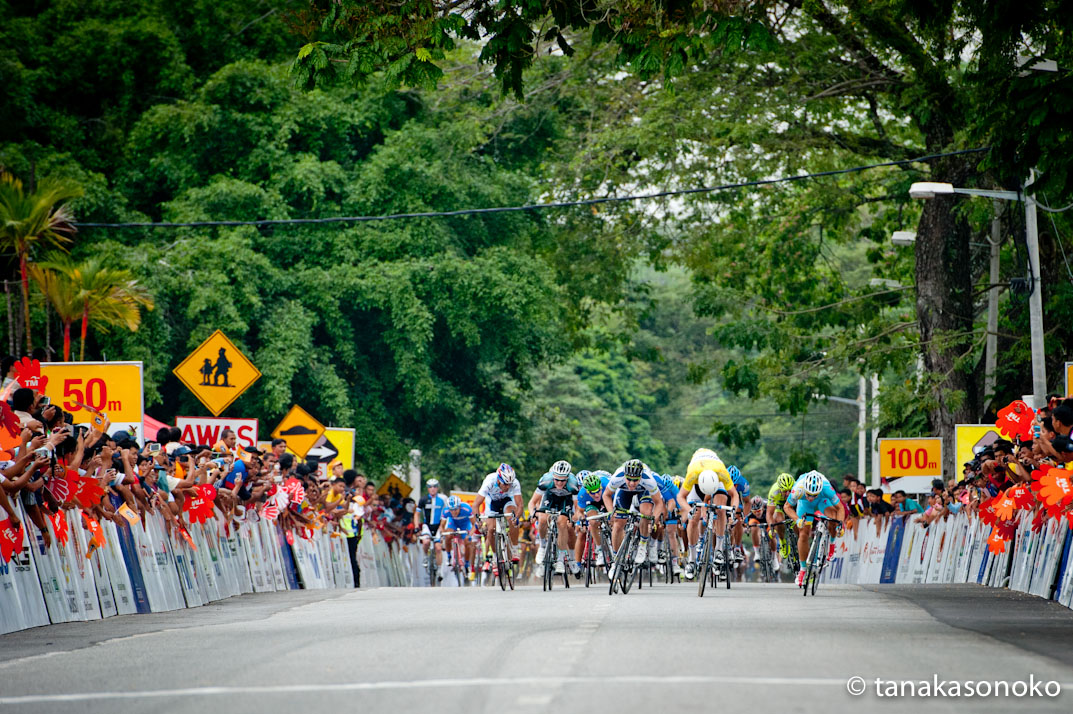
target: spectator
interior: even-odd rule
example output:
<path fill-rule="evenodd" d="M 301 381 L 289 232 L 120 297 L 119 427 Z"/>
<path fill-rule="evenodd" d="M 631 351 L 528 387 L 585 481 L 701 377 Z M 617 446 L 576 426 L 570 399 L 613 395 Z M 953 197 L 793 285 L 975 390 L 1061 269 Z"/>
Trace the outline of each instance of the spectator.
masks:
<path fill-rule="evenodd" d="M 867 490 L 866 495 L 869 509 L 872 515 L 879 516 L 890 514 L 894 510 L 892 506 L 883 499 L 883 490 L 878 488 Z"/>
<path fill-rule="evenodd" d="M 925 509 L 919 502 L 914 499 L 908 497 L 904 490 L 899 490 L 892 494 L 892 502 L 897 512 L 912 513 L 923 513 Z"/>

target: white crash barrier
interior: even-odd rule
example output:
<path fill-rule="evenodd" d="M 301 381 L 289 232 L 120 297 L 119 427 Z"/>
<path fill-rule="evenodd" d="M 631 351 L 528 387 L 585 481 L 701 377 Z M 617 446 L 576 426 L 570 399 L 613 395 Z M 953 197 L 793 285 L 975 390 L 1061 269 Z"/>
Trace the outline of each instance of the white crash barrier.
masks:
<path fill-rule="evenodd" d="M 1048 519 L 1034 529 L 1032 512 L 1023 511 L 1017 515 L 1018 524 L 1014 538 L 1007 543 L 1005 553 L 991 554 L 987 544 L 992 528 L 975 517 L 962 513 L 924 526 L 916 517 L 897 516 L 884 519 L 863 518 L 855 529 L 835 539 L 835 554 L 822 575 L 823 582 L 853 584 L 899 583 L 907 584 L 942 583 L 975 583 L 993 587 L 1005 587 L 1056 601 L 1073 609 L 1073 536 L 1066 520 Z"/>
<path fill-rule="evenodd" d="M 44 535 L 17 506 L 24 526 L 22 546 L 7 564 L 0 561 L 0 634 L 54 623 L 93 620 L 116 615 L 167 611 L 199 606 L 239 594 L 294 589 L 351 589 L 355 586 L 346 538 L 342 534 L 319 530 L 292 531 L 288 536 L 276 523 L 259 519 L 228 524 L 218 516 L 187 527 L 189 540 L 169 527 L 160 513 L 147 514 L 142 522 L 126 527 L 107 521 L 100 523 L 105 544 L 91 548 L 92 535 L 84 526 L 80 508 L 62 512 L 67 526 L 67 542 L 60 544 L 53 522 L 46 520 L 48 547 Z M 368 528 L 356 548 L 363 588 L 411 584 L 413 558 L 398 543 L 389 548 L 377 531 Z"/>

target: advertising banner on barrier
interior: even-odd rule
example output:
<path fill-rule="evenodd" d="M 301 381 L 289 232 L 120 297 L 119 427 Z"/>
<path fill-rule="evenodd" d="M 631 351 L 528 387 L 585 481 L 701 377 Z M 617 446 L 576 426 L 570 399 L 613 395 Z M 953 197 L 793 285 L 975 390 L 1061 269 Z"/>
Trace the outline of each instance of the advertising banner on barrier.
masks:
<path fill-rule="evenodd" d="M 886 584 L 896 582 L 897 568 L 901 552 L 902 540 L 904 533 L 907 516 L 897 517 L 892 518 L 888 533 L 888 538 L 884 555 L 879 582 Z"/>

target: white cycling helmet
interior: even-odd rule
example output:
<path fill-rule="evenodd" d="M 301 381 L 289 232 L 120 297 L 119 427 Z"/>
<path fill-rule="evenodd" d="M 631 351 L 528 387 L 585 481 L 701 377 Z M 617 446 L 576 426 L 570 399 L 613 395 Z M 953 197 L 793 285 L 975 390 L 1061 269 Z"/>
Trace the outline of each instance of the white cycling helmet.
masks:
<path fill-rule="evenodd" d="M 568 476 L 571 472 L 571 467 L 570 463 L 564 460 L 561 460 L 554 463 L 551 468 L 551 473 L 560 476 Z"/>
<path fill-rule="evenodd" d="M 705 495 L 711 496 L 719 490 L 720 481 L 716 473 L 711 470 L 704 470 L 698 475 L 697 484 L 700 491 Z"/>
<path fill-rule="evenodd" d="M 715 452 L 706 448 L 699 448 L 694 453 L 691 460 L 706 459 L 713 459 L 718 460 L 719 458 Z"/>
<path fill-rule="evenodd" d="M 501 463 L 496 472 L 499 482 L 505 485 L 509 485 L 515 481 L 515 473 L 513 468 L 509 465 L 505 463 Z"/>
<path fill-rule="evenodd" d="M 804 474 L 804 480 L 803 484 L 806 495 L 810 496 L 816 496 L 822 491 L 824 483 L 825 477 L 817 471 L 813 470 Z"/>

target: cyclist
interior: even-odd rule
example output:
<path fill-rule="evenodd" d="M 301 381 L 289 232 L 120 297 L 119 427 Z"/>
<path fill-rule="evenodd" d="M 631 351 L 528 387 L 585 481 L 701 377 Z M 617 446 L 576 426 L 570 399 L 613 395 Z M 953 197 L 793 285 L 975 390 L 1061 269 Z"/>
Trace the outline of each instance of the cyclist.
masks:
<path fill-rule="evenodd" d="M 472 510 L 480 528 L 481 508 L 487 500 L 485 515 L 497 514 L 512 515 L 512 522 L 509 532 L 511 556 L 513 564 L 518 562 L 518 551 L 519 523 L 523 510 L 521 487 L 514 470 L 509 464 L 501 463 L 495 472 L 488 474 L 474 499 Z M 495 522 L 490 518 L 486 525 L 487 529 L 485 533 L 488 543 L 494 542 L 494 532 Z"/>
<path fill-rule="evenodd" d="M 769 491 L 767 500 L 766 517 L 767 523 L 776 524 L 776 532 L 780 542 L 779 553 L 784 559 L 789 558 L 791 544 L 783 524 L 786 517 L 783 508 L 796 480 L 790 473 L 780 473 Z"/>
<path fill-rule="evenodd" d="M 435 543 L 435 555 L 438 566 L 442 565 L 442 544 L 435 537 L 440 529 L 440 525 L 448 499 L 439 493 L 439 480 L 430 477 L 426 482 L 427 492 L 418 500 L 418 511 L 421 523 L 428 528 L 428 536 L 425 535 L 425 528 L 420 528 L 422 548 L 427 558 L 429 551 L 430 543 Z"/>
<path fill-rule="evenodd" d="M 761 538 L 767 538 L 773 555 L 775 551 L 774 543 L 769 536 L 767 528 L 767 502 L 760 496 L 754 496 L 750 501 L 750 510 L 746 517 L 749 528 L 754 550 L 754 563 L 760 563 L 760 549 L 758 545 Z M 776 571 L 779 569 L 777 557 L 774 562 Z"/>
<path fill-rule="evenodd" d="M 469 536 L 470 532 L 473 527 L 473 510 L 469 505 L 464 503 L 456 496 L 450 496 L 446 501 L 443 521 L 445 525 L 444 531 L 452 531 L 445 538 L 444 546 L 448 553 L 453 553 L 451 546 L 456 537 L 461 543 L 463 556 L 465 560 L 464 572 L 468 573 L 475 554 L 475 544 Z M 441 573 L 438 579 L 443 580 Z"/>
<path fill-rule="evenodd" d="M 626 514 L 636 505 L 641 514 L 651 518 L 654 507 L 662 507 L 662 499 L 658 485 L 651 470 L 637 458 L 625 462 L 609 480 L 603 496 L 603 500 L 606 510 L 616 513 L 612 525 L 612 549 L 616 555 L 624 536 Z M 635 563 L 642 564 L 647 558 L 648 540 L 651 529 L 651 519 L 647 518 L 640 521 L 640 545 L 635 556 Z"/>
<path fill-rule="evenodd" d="M 800 476 L 797 480 L 783 508 L 789 517 L 796 520 L 799 532 L 798 541 L 798 554 L 807 554 L 812 527 L 813 515 L 818 512 L 829 518 L 839 522 L 845 518 L 845 509 L 835 489 L 826 477 L 814 469 Z M 794 582 L 800 587 L 804 584 L 807 564 L 803 562 Z M 839 523 L 828 521 L 827 526 L 830 533 L 835 537 Z M 835 545 L 832 541 L 828 558 L 833 557 Z"/>
<path fill-rule="evenodd" d="M 727 468 L 715 452 L 704 448 L 696 450 L 688 466 L 686 478 L 678 492 L 678 503 L 683 513 L 693 509 L 689 516 L 688 526 L 686 531 L 688 543 L 685 576 L 689 581 L 695 577 L 697 552 L 701 526 L 704 521 L 704 514 L 701 509 L 694 508 L 695 504 L 713 502 L 719 505 L 727 505 L 728 500 L 733 507 L 739 504 L 739 496 Z M 715 527 L 717 537 L 715 544 L 716 557 L 721 563 L 723 539 L 726 529 L 726 513 L 719 511 Z M 704 475 L 704 488 L 701 488 L 701 475 Z"/>
<path fill-rule="evenodd" d="M 591 472 L 583 470 L 578 472 L 577 477 L 582 487 L 577 496 L 577 504 L 579 512 L 576 516 L 577 520 L 604 512 L 602 497 L 611 475 L 604 471 Z M 600 528 L 598 519 L 587 523 L 587 540 L 597 544 L 600 539 Z M 579 563 L 583 560 L 586 544 L 586 538 L 579 532 L 575 548 L 575 561 Z M 597 567 L 603 565 L 603 552 L 598 546 L 595 550 Z"/>
<path fill-rule="evenodd" d="M 737 508 L 738 513 L 732 533 L 733 551 L 733 556 L 737 564 L 744 562 L 744 552 L 742 546 L 742 542 L 744 531 L 744 506 L 749 500 L 751 490 L 748 482 L 736 466 L 732 465 L 727 468 L 740 498 Z"/>
<path fill-rule="evenodd" d="M 549 471 L 541 477 L 528 505 L 531 513 L 538 508 L 559 512 L 557 544 L 546 544 L 548 528 L 548 512 L 538 513 L 539 530 L 542 541 L 537 553 L 538 568 L 543 561 L 546 546 L 558 547 L 558 556 L 555 562 L 555 574 L 564 573 L 564 562 L 569 563 L 571 571 L 576 577 L 580 577 L 580 566 L 571 558 L 569 548 L 572 532 L 572 523 L 570 517 L 577 508 L 576 497 L 580 489 L 577 478 L 572 472 L 571 465 L 565 459 L 554 463 Z"/>
<path fill-rule="evenodd" d="M 649 553 L 652 560 L 658 560 L 658 542 L 662 539 L 664 531 L 667 535 L 670 554 L 670 565 L 673 575 L 680 575 L 682 571 L 678 561 L 678 548 L 677 529 L 679 521 L 679 514 L 677 497 L 678 491 L 678 485 L 673 477 L 669 474 L 654 476 L 660 488 L 660 493 L 663 503 L 655 515 L 658 520 L 662 516 L 663 523 L 656 522 L 656 531 L 651 546 L 657 553 Z"/>

